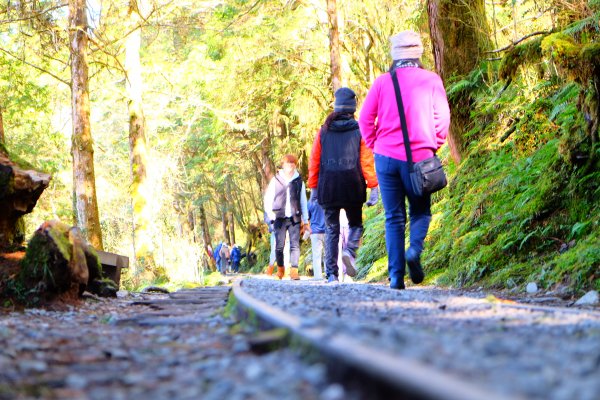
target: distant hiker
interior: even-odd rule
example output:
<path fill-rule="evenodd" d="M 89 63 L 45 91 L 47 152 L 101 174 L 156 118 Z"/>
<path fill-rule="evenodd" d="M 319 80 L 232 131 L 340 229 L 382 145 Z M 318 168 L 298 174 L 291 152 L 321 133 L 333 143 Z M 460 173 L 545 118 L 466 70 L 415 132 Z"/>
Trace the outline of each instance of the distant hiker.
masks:
<path fill-rule="evenodd" d="M 213 256 L 215 260 L 217 270 L 220 272 L 221 272 L 221 263 L 220 250 L 223 243 L 224 242 L 219 242 L 215 247 L 213 252 Z"/>
<path fill-rule="evenodd" d="M 337 260 L 338 268 L 338 275 L 342 283 L 348 275 L 349 276 L 346 272 L 346 268 L 343 259 L 343 250 L 347 249 L 349 230 L 349 222 L 344 209 L 341 209 L 339 217 L 340 225 L 340 231 L 338 249 L 338 262 Z"/>
<path fill-rule="evenodd" d="M 294 280 L 299 279 L 298 269 L 300 250 L 300 233 L 302 225 L 308 222 L 307 200 L 305 186 L 296 168 L 297 162 L 297 156 L 289 154 L 282 158 L 282 168 L 270 182 L 264 196 L 264 208 L 270 220 L 274 221 L 273 225 L 276 236 L 276 251 L 277 273 L 278 278 L 282 279 L 285 271 L 284 262 L 284 249 L 286 234 L 289 233 L 290 251 L 290 278 Z M 309 226 L 305 227 L 310 230 Z"/>
<path fill-rule="evenodd" d="M 216 262 L 213 250 L 211 245 L 209 244 L 208 244 L 205 249 L 205 252 L 208 259 L 207 262 L 211 270 L 214 270 L 216 265 Z"/>
<path fill-rule="evenodd" d="M 209 258 L 213 259 L 214 261 L 214 256 L 212 248 L 210 244 L 208 244 L 206 248 L 206 252 Z"/>
<path fill-rule="evenodd" d="M 363 231 L 362 218 L 362 205 L 367 200 L 366 189 L 371 187 L 371 196 L 369 204 L 374 204 L 377 200 L 378 183 L 373 164 L 373 154 L 366 146 L 361 136 L 358 124 L 354 116 L 356 108 L 356 95 L 350 88 L 342 87 L 335 92 L 334 111 L 329 114 L 314 141 L 310 158 L 308 186 L 315 191 L 319 204 L 323 207 L 326 225 L 325 246 L 326 270 L 328 282 L 339 282 L 337 261 L 340 230 L 339 209 L 345 209 L 349 222 L 349 229 L 347 246 L 342 255 L 347 274 L 352 277 L 356 275 L 355 259 Z"/>
<path fill-rule="evenodd" d="M 238 273 L 239 271 L 240 263 L 242 258 L 242 254 L 241 250 L 237 244 L 233 244 L 231 250 L 230 254 L 231 262 L 231 266 L 232 272 Z"/>
<path fill-rule="evenodd" d="M 219 252 L 220 263 L 219 264 L 219 270 L 224 276 L 227 272 L 227 268 L 229 263 L 230 255 L 230 249 L 228 243 L 224 242 L 223 242 L 220 247 Z"/>
<path fill-rule="evenodd" d="M 308 204 L 308 211 L 311 230 L 310 236 L 311 240 L 312 269 L 313 271 L 314 279 L 319 280 L 323 279 L 321 265 L 322 265 L 325 246 L 325 229 L 326 231 L 324 211 L 318 203 L 316 195 L 317 191 L 313 189 Z"/>
<path fill-rule="evenodd" d="M 405 262 L 408 264 L 411 280 L 415 283 L 421 283 L 424 278 L 420 257 L 431 219 L 430 204 L 430 195 L 416 196 L 410 182 L 407 159 L 396 96 L 391 74 L 396 74 L 404 107 L 413 162 L 417 162 L 432 157 L 445 141 L 450 122 L 450 114 L 446 93 L 441 79 L 437 74 L 423 69 L 420 60 L 424 49 L 419 34 L 412 31 L 403 31 L 391 37 L 391 54 L 393 61 L 390 72 L 377 77 L 369 91 L 362 108 L 359 122 L 362 135 L 368 147 L 374 151 L 377 176 L 380 184 L 382 201 L 385 211 L 385 229 L 390 287 L 396 289 L 404 289 Z M 410 247 L 405 251 L 405 235 L 406 213 L 405 198 L 408 198 L 410 219 Z"/>

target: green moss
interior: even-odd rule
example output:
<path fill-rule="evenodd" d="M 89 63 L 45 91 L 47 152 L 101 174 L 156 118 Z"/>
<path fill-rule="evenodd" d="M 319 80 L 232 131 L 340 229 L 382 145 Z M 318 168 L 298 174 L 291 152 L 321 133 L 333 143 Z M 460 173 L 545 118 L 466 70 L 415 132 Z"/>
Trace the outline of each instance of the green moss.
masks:
<path fill-rule="evenodd" d="M 561 32 L 549 35 L 544 38 L 541 43 L 541 50 L 555 60 L 573 60 L 577 58 L 579 54 L 580 48 L 572 37 Z"/>
<path fill-rule="evenodd" d="M 541 48 L 542 38 L 537 38 L 523 44 L 515 46 L 506 53 L 502 59 L 499 69 L 499 75 L 501 79 L 512 79 L 518 74 L 519 67 L 528 65 L 539 62 L 542 57 L 542 46 Z"/>
<path fill-rule="evenodd" d="M 48 229 L 48 234 L 53 240 L 61 254 L 65 260 L 70 261 L 72 252 L 72 246 L 68 238 L 68 226 L 60 224 L 55 224 L 54 226 Z"/>
<path fill-rule="evenodd" d="M 24 287 L 30 289 L 34 287 L 39 282 L 46 282 L 50 283 L 54 282 L 50 266 L 52 254 L 48 250 L 50 243 L 47 237 L 40 235 L 34 235 L 29 242 L 25 257 L 22 262 L 22 267 L 20 271 L 20 276 L 19 280 Z"/>
<path fill-rule="evenodd" d="M 584 46 L 581 50 L 581 58 L 586 62 L 592 65 L 596 65 L 596 66 L 600 65 L 600 43 L 591 43 Z"/>
<path fill-rule="evenodd" d="M 376 282 L 385 281 L 388 276 L 388 258 L 389 257 L 385 256 L 377 260 L 376 260 L 368 270 L 364 277 L 359 277 L 360 279 L 364 279 L 368 282 Z"/>

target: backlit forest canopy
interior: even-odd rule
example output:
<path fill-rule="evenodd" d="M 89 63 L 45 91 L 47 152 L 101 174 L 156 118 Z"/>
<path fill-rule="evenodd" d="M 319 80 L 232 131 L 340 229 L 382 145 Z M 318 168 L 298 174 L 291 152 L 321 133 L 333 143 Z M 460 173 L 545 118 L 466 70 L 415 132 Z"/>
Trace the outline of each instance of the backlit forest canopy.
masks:
<path fill-rule="evenodd" d="M 152 281 L 201 282 L 212 269 L 205 250 L 224 239 L 256 254 L 243 268 L 257 272 L 267 265 L 268 237 L 263 220 L 262 193 L 284 153 L 297 154 L 304 177 L 314 136 L 332 107 L 334 87 L 349 86 L 358 94 L 359 106 L 374 79 L 389 69 L 389 36 L 407 28 L 421 33 L 426 48 L 422 64 L 442 75 L 450 101 L 453 121 L 450 144 L 441 151 L 451 180 L 449 188 L 435 195 L 433 223 L 423 263 L 433 282 L 459 286 L 483 284 L 501 288 L 519 288 L 532 279 L 549 288 L 559 284 L 579 290 L 600 285 L 599 164 L 598 128 L 600 80 L 599 61 L 600 1 L 520 1 L 260 0 L 121 0 L 0 0 L 0 141 L 12 160 L 53 176 L 34 210 L 24 220 L 28 236 L 44 221 L 57 219 L 80 227 L 94 247 L 129 256 L 132 261 L 125 283 L 131 287 Z M 366 232 L 359 258 L 361 278 L 384 280 L 387 263 L 383 241 L 382 204 L 367 211 Z"/>

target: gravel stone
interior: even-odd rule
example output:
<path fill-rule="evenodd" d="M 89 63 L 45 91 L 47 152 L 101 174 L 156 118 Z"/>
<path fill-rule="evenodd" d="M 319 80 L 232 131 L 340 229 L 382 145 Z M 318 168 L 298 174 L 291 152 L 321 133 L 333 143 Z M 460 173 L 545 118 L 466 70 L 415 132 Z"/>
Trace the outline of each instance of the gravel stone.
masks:
<path fill-rule="evenodd" d="M 474 293 L 456 290 L 444 290 L 432 287 L 411 287 L 403 291 L 392 290 L 381 284 L 341 284 L 333 286 L 313 281 L 296 282 L 261 279 L 245 279 L 241 288 L 254 297 L 300 318 L 308 320 L 308 326 L 317 325 L 334 333 L 342 333 L 378 350 L 425 363 L 434 368 L 508 396 L 520 395 L 533 399 L 555 400 L 570 399 L 597 398 L 600 390 L 600 312 L 594 310 L 531 306 L 498 299 L 482 290 Z M 322 394 L 336 398 L 335 388 L 330 391 Z M 322 299 L 315 303 L 314 298 Z"/>
<path fill-rule="evenodd" d="M 321 399 L 321 394 L 331 383 L 323 372 L 325 368 L 317 363 L 303 361 L 299 355 L 285 348 L 262 355 L 251 354 L 248 339 L 256 333 L 250 325 L 237 329 L 238 320 L 220 314 L 224 309 L 216 307 L 205 317 L 196 317 L 198 304 L 181 304 L 165 314 L 174 313 L 195 322 L 176 325 L 152 324 L 148 322 L 156 309 L 146 305 L 134 305 L 133 301 L 168 300 L 168 294 L 122 292 L 119 298 L 100 301 L 89 297 L 76 307 L 63 307 L 57 310 L 27 309 L 22 312 L 0 312 L 0 398 L 111 399 L 206 399 L 211 400 L 234 399 L 292 399 Z M 39 395 L 31 396 L 32 386 Z M 237 334 L 230 333 L 235 325 Z"/>

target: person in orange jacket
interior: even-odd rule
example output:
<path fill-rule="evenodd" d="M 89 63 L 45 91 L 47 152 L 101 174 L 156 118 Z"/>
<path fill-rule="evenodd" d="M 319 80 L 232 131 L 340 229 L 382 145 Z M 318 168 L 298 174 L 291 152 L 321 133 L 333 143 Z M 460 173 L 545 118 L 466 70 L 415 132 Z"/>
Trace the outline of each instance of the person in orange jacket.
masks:
<path fill-rule="evenodd" d="M 356 276 L 355 256 L 363 233 L 362 214 L 362 205 L 367 200 L 366 189 L 371 188 L 370 198 L 366 205 L 374 205 L 378 200 L 378 183 L 374 168 L 373 153 L 365 144 L 354 115 L 356 108 L 356 95 L 350 88 L 342 87 L 335 92 L 334 110 L 326 119 L 315 139 L 310 156 L 308 186 L 317 192 L 316 196 L 325 213 L 326 230 L 325 241 L 325 263 L 328 282 L 338 282 L 338 246 L 340 231 L 340 209 L 345 209 L 349 224 L 348 243 L 342 254 L 342 259 L 346 268 L 346 273 L 350 276 Z"/>

